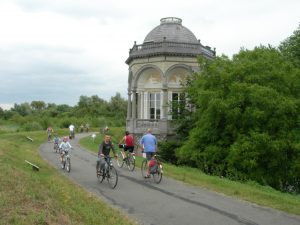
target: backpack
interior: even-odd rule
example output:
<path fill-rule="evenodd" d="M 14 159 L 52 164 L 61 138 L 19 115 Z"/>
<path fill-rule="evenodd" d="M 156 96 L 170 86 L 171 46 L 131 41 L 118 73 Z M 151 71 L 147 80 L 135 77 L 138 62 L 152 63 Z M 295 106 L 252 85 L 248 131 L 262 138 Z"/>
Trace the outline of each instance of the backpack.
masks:
<path fill-rule="evenodd" d="M 151 174 L 154 173 L 156 173 L 157 169 L 157 161 L 155 159 L 151 159 L 149 162 L 149 170 Z"/>

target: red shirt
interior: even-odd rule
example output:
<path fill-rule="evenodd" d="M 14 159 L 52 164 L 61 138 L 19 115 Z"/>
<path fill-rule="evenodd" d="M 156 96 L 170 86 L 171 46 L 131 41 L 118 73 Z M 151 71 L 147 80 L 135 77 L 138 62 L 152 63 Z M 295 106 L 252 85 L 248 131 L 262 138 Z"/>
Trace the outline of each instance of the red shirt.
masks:
<path fill-rule="evenodd" d="M 131 135 L 126 135 L 125 138 L 125 145 L 128 146 L 134 146 L 133 136 Z"/>

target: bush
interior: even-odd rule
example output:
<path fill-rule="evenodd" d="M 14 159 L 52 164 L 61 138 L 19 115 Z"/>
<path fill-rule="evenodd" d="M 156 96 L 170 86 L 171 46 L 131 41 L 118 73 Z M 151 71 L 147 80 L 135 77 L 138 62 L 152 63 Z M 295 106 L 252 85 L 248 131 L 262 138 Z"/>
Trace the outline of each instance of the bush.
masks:
<path fill-rule="evenodd" d="M 27 122 L 23 125 L 22 125 L 20 129 L 26 131 L 32 131 L 43 130 L 43 127 L 37 122 Z"/>
<path fill-rule="evenodd" d="M 172 141 L 159 142 L 158 147 L 159 145 L 159 154 L 163 160 L 164 160 L 173 164 L 177 164 L 178 159 L 177 158 L 175 154 L 176 149 L 180 147 L 181 146 L 181 142 L 172 140 Z"/>

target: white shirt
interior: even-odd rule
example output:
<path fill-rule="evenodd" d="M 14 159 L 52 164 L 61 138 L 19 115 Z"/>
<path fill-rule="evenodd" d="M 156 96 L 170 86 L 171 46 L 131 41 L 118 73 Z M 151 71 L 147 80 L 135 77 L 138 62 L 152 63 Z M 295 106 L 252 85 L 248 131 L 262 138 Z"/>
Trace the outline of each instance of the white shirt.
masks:
<path fill-rule="evenodd" d="M 71 124 L 69 127 L 70 131 L 74 131 L 75 126 Z"/>
<path fill-rule="evenodd" d="M 60 146 L 58 147 L 61 148 L 63 150 L 68 150 L 72 148 L 72 147 L 69 142 L 63 142 L 65 141 L 61 142 Z"/>

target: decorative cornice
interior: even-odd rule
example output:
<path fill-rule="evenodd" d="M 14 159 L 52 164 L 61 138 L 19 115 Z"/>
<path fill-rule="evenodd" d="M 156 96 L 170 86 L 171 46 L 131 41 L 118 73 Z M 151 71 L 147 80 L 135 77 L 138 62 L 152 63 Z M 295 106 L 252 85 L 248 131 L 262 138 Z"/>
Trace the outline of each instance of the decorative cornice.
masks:
<path fill-rule="evenodd" d="M 208 46 L 204 46 L 200 43 L 195 44 L 193 43 L 186 43 L 172 42 L 164 41 L 162 42 L 151 42 L 138 45 L 135 44 L 130 50 L 128 59 L 126 61 L 127 64 L 130 64 L 131 61 L 135 59 L 141 58 L 145 58 L 159 56 L 185 56 L 196 57 L 199 55 L 204 55 L 205 57 L 213 59 L 214 58 L 216 54 L 215 49 L 213 50 Z"/>

